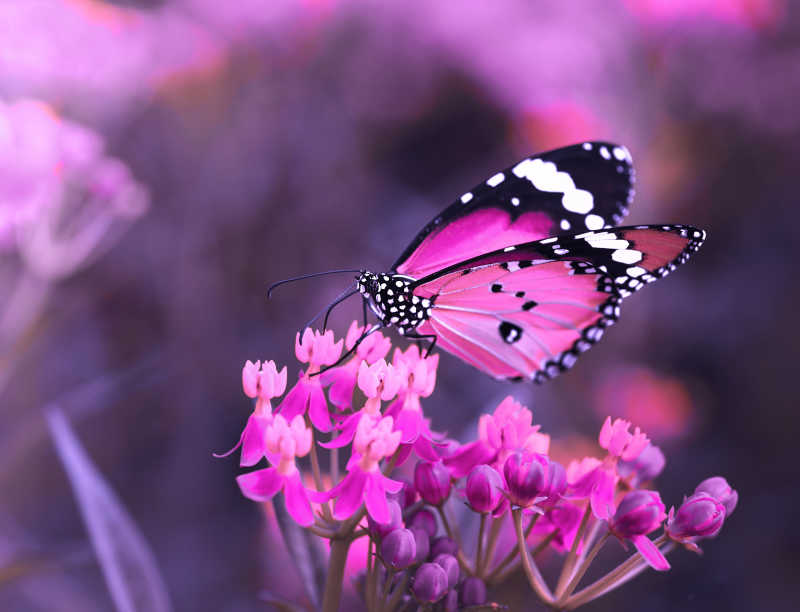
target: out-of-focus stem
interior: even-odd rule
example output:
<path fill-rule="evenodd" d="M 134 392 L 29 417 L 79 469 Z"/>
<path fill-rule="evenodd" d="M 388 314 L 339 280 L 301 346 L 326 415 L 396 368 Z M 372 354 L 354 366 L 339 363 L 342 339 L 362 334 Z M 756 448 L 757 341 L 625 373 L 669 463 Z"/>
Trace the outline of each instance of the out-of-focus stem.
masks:
<path fill-rule="evenodd" d="M 560 599 L 569 580 L 573 572 L 577 558 L 577 551 L 586 528 L 586 526 L 591 515 L 591 503 L 587 501 L 586 507 L 580 524 L 575 536 L 571 547 L 561 571 L 556 588 L 556 598 Z"/>
<path fill-rule="evenodd" d="M 553 596 L 549 588 L 542 577 L 534 560 L 530 557 L 522 524 L 522 510 L 518 508 L 511 511 L 517 536 L 517 543 L 524 571 L 532 588 L 539 598 L 547 605 L 552 605 L 553 601 Z"/>
<path fill-rule="evenodd" d="M 519 568 L 520 564 L 518 559 L 514 562 L 519 550 L 516 546 L 492 572 L 486 579 L 487 585 L 500 584 L 511 574 Z M 559 529 L 554 529 L 531 551 L 531 555 L 534 559 L 549 546 L 552 541 L 559 533 Z M 525 530 L 529 533 L 532 524 Z"/>
<path fill-rule="evenodd" d="M 594 559 L 609 538 L 610 534 L 606 533 L 597 542 L 579 564 L 570 581 L 565 588 L 563 593 L 559 598 L 556 605 L 558 607 L 562 607 L 567 599 L 577 586 Z"/>
<path fill-rule="evenodd" d="M 476 572 L 470 565 L 465 557 L 464 558 L 463 548 L 460 543 L 460 534 L 452 528 L 444 510 L 444 504 L 441 504 L 436 507 L 441 518 L 446 531 L 449 538 L 453 540 L 457 543 L 458 547 L 456 554 L 457 559 L 462 570 L 472 575 Z"/>
<path fill-rule="evenodd" d="M 493 518 L 490 528 L 483 567 L 484 571 L 490 568 L 494 557 L 500 532 L 505 519 L 506 514 Z"/>
<path fill-rule="evenodd" d="M 409 578 L 409 574 L 406 572 L 401 581 L 397 586 L 391 596 L 387 603 L 385 608 L 387 612 L 392 612 L 395 608 L 399 602 L 408 584 Z"/>
<path fill-rule="evenodd" d="M 477 544 L 477 549 L 475 561 L 476 574 L 481 578 L 483 574 L 483 567 L 484 563 L 483 558 L 483 544 L 487 517 L 487 513 L 481 513 Z"/>
<path fill-rule="evenodd" d="M 338 612 L 341 596 L 345 567 L 350 543 L 350 539 L 332 539 L 331 545 L 328 572 L 323 596 L 322 609 L 323 612 Z"/>

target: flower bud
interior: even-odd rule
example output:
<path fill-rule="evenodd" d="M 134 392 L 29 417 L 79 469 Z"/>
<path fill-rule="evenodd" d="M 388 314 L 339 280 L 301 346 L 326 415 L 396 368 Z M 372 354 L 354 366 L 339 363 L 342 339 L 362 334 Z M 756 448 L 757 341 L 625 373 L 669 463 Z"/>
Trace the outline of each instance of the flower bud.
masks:
<path fill-rule="evenodd" d="M 396 479 L 403 483 L 402 489 L 397 493 L 390 493 L 388 498 L 396 499 L 400 505 L 401 508 L 404 509 L 413 504 L 417 498 L 417 493 L 413 483 L 406 481 L 403 479 Z"/>
<path fill-rule="evenodd" d="M 458 603 L 458 593 L 455 589 L 450 589 L 447 593 L 443 601 L 443 606 L 444 612 L 456 612 L 459 610 Z"/>
<path fill-rule="evenodd" d="M 668 522 L 666 530 L 670 537 L 677 540 L 686 540 L 692 538 L 709 538 L 717 535 L 723 524 L 726 514 L 724 505 L 709 494 L 701 492 L 697 493 L 686 499 L 675 514 Z"/>
<path fill-rule="evenodd" d="M 567 481 L 566 470 L 560 463 L 551 460 L 549 463 L 549 482 L 546 494 L 548 497 L 548 502 L 554 503 L 559 500 L 567 488 Z"/>
<path fill-rule="evenodd" d="M 414 484 L 421 498 L 426 502 L 433 505 L 440 505 L 447 499 L 450 493 L 451 486 L 450 473 L 441 461 L 433 462 L 421 461 L 415 466 L 414 479 Z"/>
<path fill-rule="evenodd" d="M 415 562 L 417 554 L 417 550 L 415 534 L 411 530 L 401 528 L 393 531 L 383 538 L 380 549 L 382 560 L 391 568 L 395 570 L 401 570 L 406 568 Z"/>
<path fill-rule="evenodd" d="M 446 554 L 455 555 L 458 550 L 458 545 L 454 540 L 446 536 L 442 536 L 432 540 L 431 547 L 431 556 L 436 557 L 441 554 Z"/>
<path fill-rule="evenodd" d="M 647 490 L 634 490 L 624 496 L 609 524 L 610 530 L 620 538 L 628 538 L 639 535 L 644 535 L 656 529 L 663 521 L 665 517 L 665 508 L 657 491 Z"/>
<path fill-rule="evenodd" d="M 642 484 L 655 479 L 664 469 L 666 462 L 665 456 L 659 447 L 651 443 L 641 452 L 637 458 L 630 461 L 620 461 L 617 466 L 617 470 L 620 475 L 627 480 L 631 487 L 637 488 Z"/>
<path fill-rule="evenodd" d="M 479 606 L 485 604 L 487 600 L 487 591 L 485 583 L 479 577 L 467 577 L 461 586 L 461 603 L 465 606 Z"/>
<path fill-rule="evenodd" d="M 369 531 L 374 535 L 383 538 L 393 531 L 403 526 L 402 511 L 397 501 L 389 499 L 387 503 L 389 508 L 390 518 L 389 522 L 384 524 L 376 522 L 369 514 L 367 515 Z"/>
<path fill-rule="evenodd" d="M 504 465 L 504 473 L 507 485 L 508 498 L 511 503 L 521 507 L 528 507 L 534 504 L 537 498 L 546 495 L 549 483 L 548 473 L 549 469 L 549 459 L 544 455 L 519 451 L 509 455 Z"/>
<path fill-rule="evenodd" d="M 448 578 L 444 568 L 435 563 L 423 563 L 417 570 L 414 579 L 413 590 L 414 594 L 418 601 L 423 602 L 435 602 L 441 599 L 446 593 L 448 586 Z"/>
<path fill-rule="evenodd" d="M 472 469 L 467 478 L 465 491 L 467 500 L 471 508 L 477 512 L 482 513 L 487 513 L 493 511 L 497 506 L 502 498 L 503 481 L 501 476 L 495 469 L 488 465 L 482 464 Z"/>
<path fill-rule="evenodd" d="M 738 492 L 729 485 L 725 478 L 719 476 L 709 478 L 700 483 L 695 489 L 695 493 L 707 493 L 722 503 L 725 508 L 726 516 L 730 516 L 736 507 L 738 500 Z"/>
<path fill-rule="evenodd" d="M 416 544 L 416 553 L 417 551 L 415 562 L 420 563 L 424 562 L 428 557 L 430 552 L 430 538 L 427 533 L 422 529 L 414 527 L 410 529 L 415 538 Z"/>
<path fill-rule="evenodd" d="M 458 582 L 460 575 L 460 571 L 458 562 L 455 556 L 448 554 L 441 554 L 433 558 L 434 562 L 442 567 L 446 572 L 448 581 L 447 586 L 451 589 L 455 587 Z"/>
<path fill-rule="evenodd" d="M 430 510 L 423 508 L 415 513 L 409 522 L 409 527 L 417 528 L 422 530 L 430 537 L 436 536 L 437 526 L 436 518 Z"/>

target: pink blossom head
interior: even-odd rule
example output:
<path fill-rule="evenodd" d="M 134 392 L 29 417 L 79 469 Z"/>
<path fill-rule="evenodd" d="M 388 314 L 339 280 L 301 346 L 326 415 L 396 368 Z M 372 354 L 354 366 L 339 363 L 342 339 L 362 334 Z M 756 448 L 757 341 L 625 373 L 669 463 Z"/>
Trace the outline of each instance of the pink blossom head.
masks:
<path fill-rule="evenodd" d="M 600 446 L 608 451 L 610 456 L 620 458 L 625 461 L 632 461 L 639 456 L 649 443 L 648 437 L 636 426 L 633 434 L 629 432 L 631 423 L 622 419 L 616 419 L 612 422 L 608 416 L 602 427 L 598 438 Z"/>
<path fill-rule="evenodd" d="M 532 453 L 547 454 L 549 450 L 549 443 L 550 439 L 548 435 L 540 433 L 538 425 L 532 425 L 532 414 L 530 410 L 516 401 L 509 395 L 501 402 L 492 415 L 482 415 L 479 421 L 478 428 L 479 438 L 498 451 L 497 463 L 502 466 L 507 456 L 512 452 L 520 450 Z"/>
<path fill-rule="evenodd" d="M 342 350 L 343 341 L 334 342 L 334 336 L 331 330 L 321 333 L 317 330 L 313 330 L 307 328 L 303 331 L 302 338 L 299 332 L 296 334 L 295 352 L 297 359 L 301 362 L 309 364 L 312 370 L 325 365 L 332 365 L 338 360 Z"/>
<path fill-rule="evenodd" d="M 247 359 L 242 372 L 242 381 L 244 392 L 248 397 L 266 400 L 282 395 L 286 389 L 287 379 L 287 370 L 285 366 L 279 373 L 274 361 L 264 361 L 262 365 L 261 361 L 252 362 Z"/>
<path fill-rule="evenodd" d="M 672 510 L 665 530 L 672 539 L 683 542 L 716 536 L 721 529 L 726 515 L 726 511 L 724 505 L 708 493 L 701 492 L 693 495 L 684 501 L 676 513 Z"/>
<path fill-rule="evenodd" d="M 612 518 L 609 522 L 609 529 L 620 538 L 630 538 L 641 535 L 646 535 L 659 527 L 666 517 L 665 508 L 657 491 L 647 490 L 634 490 L 624 496 Z"/>
<path fill-rule="evenodd" d="M 432 392 L 435 386 L 439 358 L 438 354 L 423 358 L 417 345 L 411 345 L 404 353 L 396 348 L 393 358 L 393 362 L 397 368 L 403 367 L 407 377 L 405 381 L 408 390 L 422 397 L 428 397 Z"/>
<path fill-rule="evenodd" d="M 451 490 L 451 480 L 449 471 L 441 461 L 432 462 L 426 461 L 419 461 L 415 467 L 414 476 L 414 484 L 421 498 L 426 502 L 433 505 L 440 505 L 448 498 Z"/>
<path fill-rule="evenodd" d="M 358 376 L 358 386 L 369 399 L 380 399 L 386 401 L 390 400 L 396 396 L 402 381 L 400 374 L 394 366 L 388 365 L 384 359 L 380 359 L 371 365 L 366 362 L 362 362 L 359 367 Z"/>
<path fill-rule="evenodd" d="M 379 332 L 374 332 L 364 337 L 356 350 L 359 359 L 363 360 L 370 364 L 385 358 L 391 348 L 391 340 Z M 347 335 L 346 344 L 348 350 L 352 348 L 364 332 L 365 328 L 361 327 L 354 321 Z"/>
<path fill-rule="evenodd" d="M 402 433 L 398 431 L 393 431 L 393 421 L 392 417 L 379 418 L 365 414 L 359 421 L 353 441 L 353 449 L 361 458 L 361 466 L 364 471 L 372 472 L 378 469 L 378 463 L 383 459 L 395 453 L 399 445 Z"/>
<path fill-rule="evenodd" d="M 547 494 L 549 486 L 549 458 L 545 455 L 521 451 L 517 451 L 509 456 L 505 462 L 503 470 L 505 478 L 508 498 L 511 504 L 525 508 L 533 505 Z"/>
<path fill-rule="evenodd" d="M 700 483 L 695 489 L 695 493 L 707 493 L 722 503 L 725 508 L 726 516 L 730 516 L 736 507 L 738 500 L 738 492 L 731 487 L 725 478 L 719 476 L 709 478 Z"/>
<path fill-rule="evenodd" d="M 266 430 L 265 437 L 267 451 L 273 456 L 281 457 L 277 468 L 280 473 L 284 474 L 293 473 L 296 469 L 294 461 L 296 457 L 302 457 L 310 452 L 312 441 L 312 432 L 306 425 L 302 415 L 295 416 L 290 423 L 279 413 L 274 418 Z"/>

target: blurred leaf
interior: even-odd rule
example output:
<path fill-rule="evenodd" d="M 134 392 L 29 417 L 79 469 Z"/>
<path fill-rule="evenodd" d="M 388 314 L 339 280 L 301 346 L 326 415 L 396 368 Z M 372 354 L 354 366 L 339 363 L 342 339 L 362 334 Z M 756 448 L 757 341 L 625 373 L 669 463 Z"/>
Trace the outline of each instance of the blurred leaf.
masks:
<path fill-rule="evenodd" d="M 278 524 L 281 530 L 283 539 L 311 601 L 312 609 L 319 609 L 321 600 L 321 594 L 325 580 L 325 573 L 324 556 L 318 537 L 298 525 L 287 512 L 282 494 L 272 499 Z"/>
<path fill-rule="evenodd" d="M 171 608 L 165 585 L 158 569 L 152 552 L 140 531 L 124 507 L 91 461 L 73 432 L 63 413 L 57 408 L 51 408 L 47 413 L 48 425 L 59 456 L 67 474 L 116 609 L 120 612 L 169 612 Z"/>

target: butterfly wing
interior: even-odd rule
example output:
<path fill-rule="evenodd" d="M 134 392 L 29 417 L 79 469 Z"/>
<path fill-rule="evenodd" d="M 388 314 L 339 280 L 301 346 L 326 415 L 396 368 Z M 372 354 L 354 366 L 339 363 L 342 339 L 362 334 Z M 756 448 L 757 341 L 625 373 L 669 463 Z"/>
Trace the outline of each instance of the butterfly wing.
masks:
<path fill-rule="evenodd" d="M 394 265 L 392 271 L 419 278 L 456 263 L 505 246 L 533 241 L 568 231 L 596 230 L 617 224 L 627 212 L 627 208 L 633 197 L 634 174 L 630 154 L 624 147 L 605 142 L 589 142 L 559 149 L 528 158 L 498 173 L 465 194 L 424 227 Z"/>
<path fill-rule="evenodd" d="M 605 329 L 618 318 L 620 301 L 646 284 L 666 275 L 688 259 L 702 244 L 706 232 L 682 225 L 627 227 L 556 237 L 509 247 L 467 260 L 416 281 L 413 294 L 433 300 L 430 316 L 417 330 L 419 334 L 436 334 L 438 345 L 498 379 L 530 378 L 538 382 L 554 376 L 572 366 L 579 355 L 600 339 Z"/>

